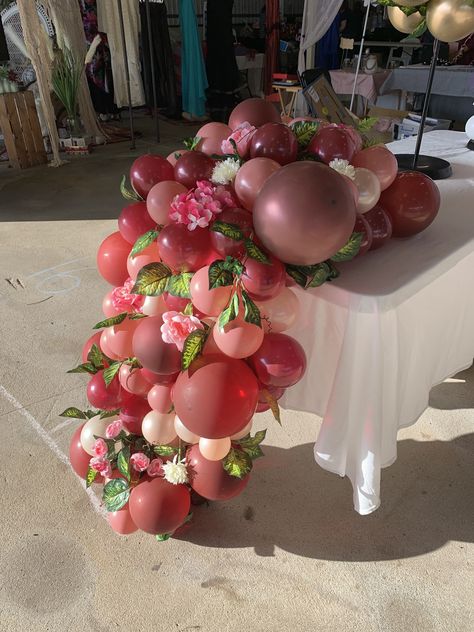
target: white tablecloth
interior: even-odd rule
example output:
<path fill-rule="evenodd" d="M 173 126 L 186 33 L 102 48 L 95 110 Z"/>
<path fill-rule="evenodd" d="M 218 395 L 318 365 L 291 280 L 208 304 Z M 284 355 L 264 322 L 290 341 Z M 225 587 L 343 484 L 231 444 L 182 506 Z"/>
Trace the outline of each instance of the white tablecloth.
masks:
<path fill-rule="evenodd" d="M 251 94 L 255 97 L 259 96 L 264 97 L 263 84 L 263 74 L 265 55 L 261 53 L 257 53 L 252 57 L 244 55 L 237 55 L 236 59 L 239 70 L 248 70 L 248 83 Z"/>
<path fill-rule="evenodd" d="M 315 459 L 323 468 L 349 478 L 353 484 L 355 509 L 362 514 L 372 513 L 380 504 L 380 470 L 397 459 L 397 429 L 414 423 L 427 406 L 430 389 L 448 377 L 471 365 L 474 357 L 474 153 L 466 149 L 467 137 L 461 132 L 435 131 L 424 135 L 422 153 L 444 157 L 452 163 L 453 175 L 449 180 L 438 181 L 442 200 L 438 217 L 426 231 L 409 239 L 393 239 L 381 249 L 341 266 L 341 276 L 337 281 L 308 292 L 298 291 L 301 304 L 300 325 L 289 333 L 302 342 L 308 357 L 308 368 L 304 380 L 288 390 L 281 402 L 285 408 L 316 413 L 324 418 L 315 447 Z M 407 139 L 388 145 L 393 152 L 413 152 L 415 139 Z"/>

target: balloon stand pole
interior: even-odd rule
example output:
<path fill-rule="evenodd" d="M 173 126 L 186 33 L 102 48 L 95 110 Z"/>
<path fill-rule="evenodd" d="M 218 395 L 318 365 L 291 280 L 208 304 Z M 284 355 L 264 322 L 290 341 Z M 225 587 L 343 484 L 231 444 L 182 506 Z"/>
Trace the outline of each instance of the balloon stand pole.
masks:
<path fill-rule="evenodd" d="M 474 140 L 470 140 L 467 145 L 467 148 L 472 151 L 474 151 Z"/>
<path fill-rule="evenodd" d="M 360 45 L 358 58 L 356 70 L 354 78 L 353 87 L 352 91 L 350 104 L 349 109 L 352 113 L 354 104 L 356 90 L 358 77 L 360 70 L 361 63 L 365 41 L 368 19 L 370 11 L 371 3 L 369 0 L 367 7 L 361 40 Z"/>
<path fill-rule="evenodd" d="M 147 25 L 147 29 L 149 53 L 151 72 L 152 91 L 153 101 L 153 111 L 152 113 L 155 120 L 156 143 L 160 143 L 160 134 L 158 113 L 157 106 L 157 97 L 156 80 L 154 56 L 154 48 L 152 36 L 151 20 L 150 11 L 149 0 L 145 0 L 145 4 Z"/>
<path fill-rule="evenodd" d="M 121 34 L 123 55 L 123 59 L 125 74 L 127 89 L 129 119 L 131 138 L 131 149 L 136 149 L 135 140 L 133 114 L 130 82 L 130 75 L 128 61 L 128 57 L 124 24 L 123 9 L 121 0 L 119 0 L 118 5 Z"/>
<path fill-rule="evenodd" d="M 436 157 L 420 155 L 420 151 L 431 94 L 433 81 L 439 50 L 440 41 L 435 39 L 433 45 L 433 51 L 426 90 L 414 154 L 396 154 L 398 165 L 400 170 L 412 170 L 421 172 L 436 180 L 449 178 L 452 174 L 451 164 L 447 161 Z"/>

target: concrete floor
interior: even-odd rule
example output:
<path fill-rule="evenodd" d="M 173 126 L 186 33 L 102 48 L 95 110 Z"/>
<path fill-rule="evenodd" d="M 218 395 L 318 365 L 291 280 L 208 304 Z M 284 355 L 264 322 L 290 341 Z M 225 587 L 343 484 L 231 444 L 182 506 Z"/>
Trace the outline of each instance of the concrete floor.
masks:
<path fill-rule="evenodd" d="M 118 191 L 121 173 L 126 173 L 133 157 L 150 149 L 166 154 L 179 145 L 175 139 L 193 135 L 193 128 L 163 125 L 163 144 L 157 148 L 148 143 L 150 122 L 142 118 L 137 125 L 146 134 L 132 154 L 126 142 L 97 149 L 90 157 L 77 159 L 58 170 L 46 167 L 17 172 L 0 167 L 0 297 L 2 340 L 0 351 L 1 486 L 0 565 L 0 632 L 112 631 L 225 632 L 238 629 L 247 632 L 343 632 L 361 629 L 365 632 L 465 632 L 473 630 L 473 587 L 474 519 L 473 486 L 474 369 L 468 370 L 432 390 L 431 405 L 416 425 L 400 432 L 398 461 L 383 473 L 383 507 L 365 518 L 352 511 L 350 483 L 320 469 L 312 459 L 312 445 L 321 420 L 311 415 L 285 411 L 281 429 L 265 413 L 258 424 L 268 428 L 264 459 L 257 462 L 248 491 L 233 501 L 196 508 L 194 524 L 181 538 L 159 544 L 143 533 L 121 538 L 111 532 L 94 497 L 87 494 L 65 461 L 68 443 L 76 422 L 66 422 L 57 415 L 69 405 L 85 405 L 84 376 L 64 373 L 78 362 L 81 346 L 100 315 L 100 302 L 107 288 L 95 271 L 95 251 L 102 237 L 116 229 L 115 219 L 123 204 Z M 26 288 L 9 286 L 5 278 L 21 279 Z"/>

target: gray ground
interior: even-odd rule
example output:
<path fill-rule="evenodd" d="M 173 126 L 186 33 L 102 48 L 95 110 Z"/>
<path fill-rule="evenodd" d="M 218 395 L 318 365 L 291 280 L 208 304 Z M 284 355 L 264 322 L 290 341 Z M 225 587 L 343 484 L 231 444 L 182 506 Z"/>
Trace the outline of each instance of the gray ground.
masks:
<path fill-rule="evenodd" d="M 197 508 L 193 527 L 179 539 L 161 543 L 144 534 L 121 538 L 113 533 L 63 459 L 75 424 L 57 417 L 66 406 L 85 404 L 84 377 L 64 373 L 78 361 L 81 345 L 100 316 L 100 301 L 107 288 L 95 271 L 95 251 L 100 240 L 114 229 L 122 203 L 117 184 L 135 156 L 151 147 L 142 139 L 134 155 L 127 142 L 97 149 L 91 157 L 76 159 L 60 169 L 41 168 L 18 172 L 0 166 L 0 303 L 2 342 L 0 349 L 1 489 L 0 564 L 0 631 L 5 632 L 152 630 L 167 632 L 288 631 L 466 632 L 473 629 L 473 525 L 474 369 L 470 369 L 432 390 L 431 406 L 416 425 L 400 433 L 398 461 L 383 474 L 383 505 L 373 516 L 361 517 L 352 510 L 350 483 L 320 469 L 312 460 L 312 446 L 320 421 L 316 416 L 286 411 L 281 429 L 266 415 L 261 416 L 260 427 L 268 427 L 266 458 L 258 461 L 248 490 L 234 501 Z M 163 144 L 153 150 L 166 154 L 180 144 L 176 140 L 192 135 L 193 128 L 163 125 Z M 10 286 L 5 278 L 20 279 L 26 288 Z M 140 119 L 137 126 L 147 133 L 149 122 Z"/>

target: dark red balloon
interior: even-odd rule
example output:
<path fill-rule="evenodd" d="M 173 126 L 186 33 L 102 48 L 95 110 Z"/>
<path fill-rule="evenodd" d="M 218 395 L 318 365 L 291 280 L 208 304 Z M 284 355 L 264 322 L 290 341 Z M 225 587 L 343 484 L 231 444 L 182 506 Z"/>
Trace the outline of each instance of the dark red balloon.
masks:
<path fill-rule="evenodd" d="M 119 416 L 128 431 L 134 434 L 141 435 L 141 426 L 144 417 L 151 409 L 147 399 L 130 393 L 124 394 Z"/>
<path fill-rule="evenodd" d="M 150 534 L 164 534 L 173 533 L 184 521 L 190 511 L 190 493 L 185 485 L 174 485 L 162 478 L 157 477 L 151 478 L 146 477 L 130 493 L 129 507 L 131 518 L 138 528 Z"/>
<path fill-rule="evenodd" d="M 242 231 L 245 237 L 249 237 L 252 231 L 253 225 L 252 217 L 251 213 L 244 209 L 240 208 L 232 208 L 223 210 L 219 215 L 217 220 L 238 226 Z M 215 251 L 224 257 L 229 255 L 235 257 L 239 257 L 244 253 L 245 249 L 243 242 L 231 239 L 218 232 L 211 231 L 211 244 Z"/>
<path fill-rule="evenodd" d="M 257 352 L 250 357 L 248 361 L 261 383 L 273 386 L 286 388 L 295 384 L 303 377 L 306 369 L 306 356 L 303 347 L 293 338 L 285 334 L 279 333 L 269 333 L 264 336 L 263 342 Z"/>
<path fill-rule="evenodd" d="M 273 103 L 260 98 L 251 98 L 243 101 L 235 107 L 230 116 L 228 125 L 233 130 L 243 123 L 247 122 L 258 128 L 268 122 L 281 122 L 281 117 L 277 109 Z"/>
<path fill-rule="evenodd" d="M 87 362 L 87 357 L 91 349 L 94 344 L 100 349 L 100 340 L 102 332 L 103 331 L 99 331 L 95 333 L 85 342 L 82 350 L 81 359 L 83 363 Z"/>
<path fill-rule="evenodd" d="M 368 250 L 375 250 L 383 246 L 392 236 L 392 223 L 390 217 L 378 203 L 375 207 L 363 215 L 372 230 L 372 243 Z"/>
<path fill-rule="evenodd" d="M 250 158 L 264 157 L 274 160 L 281 165 L 285 165 L 295 161 L 297 157 L 298 149 L 298 143 L 295 135 L 289 127 L 281 123 L 267 123 L 258 129 L 253 135 L 250 144 Z"/>
<path fill-rule="evenodd" d="M 370 225 L 363 214 L 357 214 L 356 218 L 356 222 L 354 228 L 354 232 L 363 233 L 363 236 L 359 252 L 357 256 L 360 256 L 366 253 L 371 247 L 373 238 L 371 226 Z"/>
<path fill-rule="evenodd" d="M 175 344 L 167 343 L 163 341 L 160 329 L 163 322 L 162 316 L 154 316 L 145 318 L 140 321 L 133 336 L 133 352 L 144 368 L 161 375 L 170 375 L 175 373 L 180 370 L 181 364 L 181 354 Z M 146 372 L 144 375 L 146 379 Z"/>
<path fill-rule="evenodd" d="M 437 215 L 440 205 L 440 192 L 435 182 L 425 174 L 414 171 L 407 171 L 398 173 L 393 183 L 381 194 L 380 203 L 391 219 L 393 228 L 392 237 L 408 237 L 416 234 L 426 229 L 433 221 Z"/>
<path fill-rule="evenodd" d="M 318 158 L 323 162 L 328 164 L 333 160 L 337 158 L 343 159 L 351 161 L 356 151 L 356 147 L 352 135 L 346 130 L 342 128 L 328 126 L 320 129 L 310 142 L 307 151 Z"/>
<path fill-rule="evenodd" d="M 198 445 L 194 445 L 187 451 L 187 460 L 191 486 L 196 493 L 209 500 L 228 500 L 236 496 L 242 492 L 247 485 L 249 480 L 249 474 L 241 479 L 228 475 L 224 469 L 221 460 L 215 461 L 210 461 L 204 458 L 199 450 Z"/>
<path fill-rule="evenodd" d="M 266 411 L 270 409 L 270 407 L 264 394 L 263 395 L 263 390 L 267 391 L 272 395 L 274 399 L 279 400 L 283 395 L 286 389 L 279 387 L 275 387 L 268 385 L 264 385 L 262 384 L 260 389 L 259 394 L 258 402 L 256 410 L 257 413 Z"/>
<path fill-rule="evenodd" d="M 152 154 L 146 154 L 136 159 L 133 163 L 130 170 L 130 179 L 133 187 L 138 194 L 145 200 L 151 188 L 156 184 L 162 181 L 174 180 L 174 170 L 172 165 L 164 158 L 158 155 Z"/>
<path fill-rule="evenodd" d="M 109 283 L 114 286 L 122 286 L 129 276 L 127 268 L 127 259 L 131 249 L 130 243 L 123 238 L 118 230 L 105 238 L 99 247 L 96 260 L 98 270 L 102 277 Z"/>
<path fill-rule="evenodd" d="M 87 397 L 90 403 L 94 408 L 106 410 L 112 410 L 120 407 L 123 395 L 118 376 L 115 376 L 108 386 L 106 386 L 103 375 L 103 370 L 101 370 L 91 377 L 87 386 Z"/>
<path fill-rule="evenodd" d="M 150 216 L 145 202 L 135 202 L 123 208 L 118 219 L 119 230 L 123 238 L 128 242 L 133 245 L 140 236 L 156 227 L 156 222 Z"/>
<path fill-rule="evenodd" d="M 162 260 L 174 270 L 179 271 L 195 271 L 207 264 L 208 259 L 212 252 L 209 230 L 200 228 L 190 231 L 185 224 L 169 224 L 162 229 L 158 238 L 158 244 L 159 250 Z"/>
<path fill-rule="evenodd" d="M 198 151 L 190 151 L 180 157 L 177 161 L 174 168 L 174 179 L 185 187 L 189 189 L 195 188 L 197 180 L 210 180 L 215 164 L 214 160 L 202 152 Z"/>
<path fill-rule="evenodd" d="M 69 450 L 69 459 L 73 470 L 81 479 L 86 479 L 90 460 L 92 457 L 83 449 L 80 437 L 82 429 L 84 424 L 81 424 L 75 431 L 71 439 Z M 101 475 L 97 475 L 95 482 L 103 484 L 104 480 Z"/>
<path fill-rule="evenodd" d="M 271 264 L 265 264 L 249 257 L 245 263 L 245 271 L 242 276 L 242 281 L 245 288 L 253 299 L 260 301 L 264 301 L 275 297 L 285 285 L 286 275 L 286 271 L 284 265 L 276 258 L 272 255 L 268 255 Z"/>

